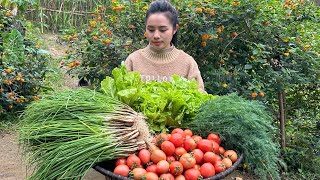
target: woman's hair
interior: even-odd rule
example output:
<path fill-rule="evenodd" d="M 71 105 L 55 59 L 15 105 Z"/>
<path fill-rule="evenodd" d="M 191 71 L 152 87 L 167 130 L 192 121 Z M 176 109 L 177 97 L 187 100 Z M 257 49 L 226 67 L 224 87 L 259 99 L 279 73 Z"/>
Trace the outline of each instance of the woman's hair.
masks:
<path fill-rule="evenodd" d="M 150 4 L 145 17 L 145 22 L 146 22 L 150 15 L 157 13 L 164 13 L 164 14 L 169 20 L 172 24 L 174 29 L 175 29 L 177 24 L 179 23 L 178 18 L 178 13 L 176 9 L 166 0 L 155 0 Z M 173 36 L 171 43 L 177 46 L 177 31 Z"/>

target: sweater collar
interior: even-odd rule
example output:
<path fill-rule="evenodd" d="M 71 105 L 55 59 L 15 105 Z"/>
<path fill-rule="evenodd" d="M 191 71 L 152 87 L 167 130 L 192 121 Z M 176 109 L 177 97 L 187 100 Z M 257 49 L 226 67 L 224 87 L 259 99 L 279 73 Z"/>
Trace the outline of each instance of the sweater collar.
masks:
<path fill-rule="evenodd" d="M 179 52 L 179 50 L 174 47 L 176 46 L 172 45 L 170 48 L 159 50 L 158 50 L 153 47 L 149 45 L 148 46 L 144 48 L 142 52 L 145 57 L 150 60 L 157 63 L 167 63 L 172 61 L 178 56 Z"/>

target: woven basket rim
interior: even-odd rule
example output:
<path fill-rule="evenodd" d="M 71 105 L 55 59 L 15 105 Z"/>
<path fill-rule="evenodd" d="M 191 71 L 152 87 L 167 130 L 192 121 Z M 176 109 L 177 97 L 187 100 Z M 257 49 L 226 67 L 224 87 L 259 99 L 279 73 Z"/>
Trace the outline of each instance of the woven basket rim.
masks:
<path fill-rule="evenodd" d="M 239 165 L 242 162 L 243 158 L 243 154 L 241 154 L 237 160 L 231 167 L 224 171 L 213 176 L 209 178 L 203 179 L 204 180 L 216 180 L 221 179 L 225 177 L 235 170 Z M 125 177 L 115 174 L 112 172 L 102 167 L 98 165 L 97 165 L 92 168 L 94 169 L 105 176 L 113 179 L 120 180 L 132 180 L 131 178 Z"/>

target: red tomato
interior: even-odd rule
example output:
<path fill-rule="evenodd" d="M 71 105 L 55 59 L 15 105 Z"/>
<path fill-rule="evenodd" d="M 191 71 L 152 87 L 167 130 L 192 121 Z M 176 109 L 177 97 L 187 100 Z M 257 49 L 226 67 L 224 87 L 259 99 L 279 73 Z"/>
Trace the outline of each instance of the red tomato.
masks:
<path fill-rule="evenodd" d="M 198 180 L 199 177 L 200 179 L 201 175 L 200 171 L 194 168 L 190 168 L 192 169 L 189 169 L 184 172 L 184 176 L 186 180 Z"/>
<path fill-rule="evenodd" d="M 207 152 L 205 153 L 204 154 L 204 158 L 203 156 L 204 162 L 208 163 L 206 162 L 213 164 L 217 161 L 216 157 L 214 156 L 219 156 L 212 152 Z"/>
<path fill-rule="evenodd" d="M 181 146 L 183 143 L 183 138 L 181 134 L 177 133 L 174 134 L 173 133 L 169 139 L 170 143 L 171 141 L 175 146 L 176 147 L 181 147 Z"/>
<path fill-rule="evenodd" d="M 145 178 L 142 179 L 146 180 L 158 180 L 159 178 L 157 174 L 153 172 L 148 172 L 145 174 Z"/>
<path fill-rule="evenodd" d="M 189 129 L 185 129 L 184 131 L 185 137 L 190 136 L 191 138 L 193 134 L 191 130 Z"/>
<path fill-rule="evenodd" d="M 175 150 L 175 146 L 172 142 L 168 141 L 164 141 L 161 145 L 161 150 L 168 156 L 172 156 L 174 154 Z"/>
<path fill-rule="evenodd" d="M 121 164 L 125 164 L 126 166 L 126 161 L 128 161 L 124 158 L 120 158 L 116 160 L 115 165 L 116 166 L 117 166 Z"/>
<path fill-rule="evenodd" d="M 197 144 L 201 139 L 202 141 L 202 137 L 197 135 L 194 135 L 190 138 L 194 139 L 194 140 Z"/>
<path fill-rule="evenodd" d="M 166 161 L 170 163 L 168 164 L 170 164 L 175 161 L 175 157 L 173 156 L 167 156 Z"/>
<path fill-rule="evenodd" d="M 232 161 L 228 158 L 223 158 L 222 161 L 225 165 L 227 170 L 229 168 L 232 166 Z"/>
<path fill-rule="evenodd" d="M 225 151 L 225 150 L 221 145 L 219 148 L 219 154 L 223 155 Z"/>
<path fill-rule="evenodd" d="M 180 176 L 176 176 L 175 179 L 176 180 L 186 180 L 184 176 L 182 175 L 178 175 Z"/>
<path fill-rule="evenodd" d="M 128 166 L 124 164 L 119 164 L 121 165 L 116 166 L 114 170 L 114 173 L 118 175 L 127 177 L 129 174 L 130 169 L 129 168 Z"/>
<path fill-rule="evenodd" d="M 152 164 L 146 168 L 147 173 L 148 172 L 152 172 L 157 173 L 157 170 L 156 172 L 157 165 L 156 164 Z"/>
<path fill-rule="evenodd" d="M 173 175 L 169 173 L 164 173 L 166 174 L 161 174 L 159 178 L 161 180 L 174 180 L 174 176 Z"/>
<path fill-rule="evenodd" d="M 204 153 L 199 149 L 195 149 L 192 151 L 196 160 L 196 164 L 202 164 L 203 162 Z"/>
<path fill-rule="evenodd" d="M 162 160 L 166 160 L 166 155 L 163 151 L 159 149 L 156 149 L 151 152 L 151 157 L 150 155 L 151 160 L 153 163 L 157 163 Z"/>
<path fill-rule="evenodd" d="M 220 138 L 217 134 L 211 133 L 210 133 L 207 138 L 208 140 L 212 140 L 218 143 L 219 146 L 221 143 L 221 139 Z"/>
<path fill-rule="evenodd" d="M 156 166 L 157 168 L 156 167 L 157 174 L 161 174 L 169 172 L 169 164 L 166 160 L 162 160 L 158 162 Z"/>
<path fill-rule="evenodd" d="M 203 178 L 207 178 L 211 177 L 215 175 L 215 171 L 214 166 L 210 163 L 203 163 L 205 164 L 201 165 L 200 170 L 201 175 Z"/>
<path fill-rule="evenodd" d="M 176 162 L 172 162 L 169 167 L 170 171 L 171 174 L 175 176 L 180 175 L 182 174 L 183 170 L 183 165 L 178 161 L 174 161 Z"/>
<path fill-rule="evenodd" d="M 171 132 L 171 136 L 172 135 L 176 133 L 179 133 L 180 134 L 184 137 L 185 137 L 184 130 L 183 130 L 180 128 L 176 128 L 172 130 L 174 131 Z"/>
<path fill-rule="evenodd" d="M 213 151 L 213 144 L 211 140 L 203 139 L 201 140 L 197 143 L 197 148 L 204 152 L 204 153 L 209 151 Z"/>
<path fill-rule="evenodd" d="M 194 157 L 189 153 L 185 153 L 187 154 L 183 154 L 180 158 L 179 162 L 182 164 L 184 169 L 188 169 L 193 168 L 196 163 L 196 161 Z"/>
<path fill-rule="evenodd" d="M 215 172 L 218 174 L 219 173 L 225 171 L 226 167 L 224 163 L 221 161 L 217 161 L 214 165 Z"/>
<path fill-rule="evenodd" d="M 187 151 L 188 152 L 192 151 L 193 150 L 197 147 L 197 145 L 193 139 L 191 138 L 186 138 L 184 141 L 184 147 Z"/>
<path fill-rule="evenodd" d="M 226 150 L 224 154 L 223 153 L 224 157 L 228 157 L 230 159 L 232 159 L 230 160 L 234 163 L 238 158 L 238 155 L 237 154 L 234 150 Z"/>
<path fill-rule="evenodd" d="M 141 161 L 139 157 L 137 155 L 133 154 L 129 155 L 126 162 L 127 162 L 127 166 L 131 169 L 138 167 L 141 165 Z"/>
<path fill-rule="evenodd" d="M 177 156 L 177 159 L 181 157 L 182 155 L 187 153 L 187 151 L 182 147 L 177 147 L 175 150 L 175 156 Z"/>
<path fill-rule="evenodd" d="M 169 138 L 168 134 L 162 133 L 160 134 L 159 134 L 155 137 L 154 141 L 155 145 L 160 146 L 162 142 L 169 140 Z"/>
<path fill-rule="evenodd" d="M 213 152 L 216 154 L 220 153 L 219 152 L 219 146 L 220 148 L 219 144 L 214 141 L 212 141 L 213 148 Z"/>
<path fill-rule="evenodd" d="M 146 171 L 145 169 L 141 168 L 134 168 L 132 171 L 133 176 L 134 180 L 141 180 L 147 172 Z"/>
<path fill-rule="evenodd" d="M 140 158 L 142 166 L 143 165 L 145 165 L 150 162 L 151 154 L 149 150 L 145 149 L 141 149 L 138 154 L 139 159 Z"/>

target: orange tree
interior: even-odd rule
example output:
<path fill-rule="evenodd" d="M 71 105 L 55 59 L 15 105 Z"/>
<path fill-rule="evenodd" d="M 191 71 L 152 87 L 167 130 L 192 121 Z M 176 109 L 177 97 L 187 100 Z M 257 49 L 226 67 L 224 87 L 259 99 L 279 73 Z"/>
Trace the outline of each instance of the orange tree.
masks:
<path fill-rule="evenodd" d="M 0 10 L 0 74 L 1 72 L 0 81 L 0 119 L 2 120 L 11 117 L 10 115 L 17 115 L 17 113 L 24 109 L 26 105 L 35 100 L 39 100 L 38 92 L 44 85 L 44 81 L 45 73 L 51 70 L 46 66 L 50 58 L 47 52 L 42 50 L 31 40 L 25 37 L 26 30 L 23 21 L 18 20 L 16 17 L 12 16 L 11 11 L 2 7 Z"/>
<path fill-rule="evenodd" d="M 320 173 L 316 167 L 309 164 L 319 164 L 319 124 L 319 114 L 314 112 L 319 112 L 319 34 L 319 7 L 314 6 L 311 2 L 300 0 L 263 0 L 259 1 L 249 0 L 238 1 L 228 0 L 195 0 L 183 1 L 173 0 L 171 1 L 177 8 L 180 15 L 178 46 L 196 59 L 205 82 L 206 91 L 213 94 L 225 95 L 233 92 L 252 100 L 260 100 L 269 105 L 270 109 L 274 111 L 276 117 L 286 117 L 286 132 L 282 132 L 287 141 L 282 141 L 284 158 L 290 169 L 313 174 Z M 113 1 L 105 7 L 99 6 L 94 13 L 90 22 L 80 33 L 67 34 L 63 37 L 69 41 L 72 49 L 64 63 L 77 73 L 80 78 L 84 77 L 90 81 L 93 86 L 98 86 L 100 81 L 125 59 L 129 53 L 146 45 L 144 35 L 144 17 L 149 1 L 138 0 L 124 1 Z M 279 101 L 282 107 L 279 111 Z M 274 122 L 279 124 L 278 120 Z"/>

